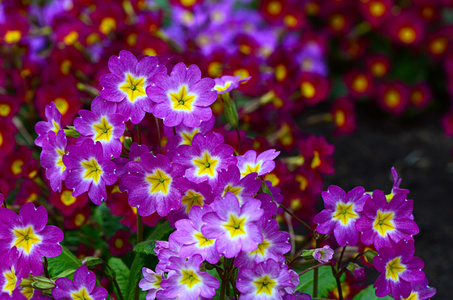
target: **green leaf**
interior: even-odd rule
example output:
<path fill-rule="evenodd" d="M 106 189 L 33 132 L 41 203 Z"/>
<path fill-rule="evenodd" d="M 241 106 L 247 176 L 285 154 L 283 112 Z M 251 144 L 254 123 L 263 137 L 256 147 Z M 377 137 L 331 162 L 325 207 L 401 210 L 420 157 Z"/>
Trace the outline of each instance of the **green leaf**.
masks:
<path fill-rule="evenodd" d="M 318 281 L 318 297 L 326 297 L 330 291 L 336 288 L 337 286 L 335 278 L 332 273 L 331 267 L 327 266 L 319 266 Z M 300 284 L 296 287 L 296 291 L 298 291 L 310 294 L 313 298 L 313 277 L 314 269 L 300 276 Z M 344 282 L 345 278 L 345 273 L 340 278 L 341 282 Z"/>
<path fill-rule="evenodd" d="M 155 255 L 155 254 L 154 250 L 156 241 L 155 240 L 151 240 L 149 241 L 144 241 L 136 245 L 133 250 L 138 253 L 151 254 Z"/>
<path fill-rule="evenodd" d="M 48 262 L 48 267 L 49 275 L 52 277 L 58 276 L 60 274 L 69 269 L 76 269 L 80 267 L 81 263 L 74 254 L 71 253 L 67 248 L 63 247 L 63 252 L 59 255 L 60 256 L 47 258 Z"/>
<path fill-rule="evenodd" d="M 156 241 L 161 240 L 162 240 L 175 229 L 170 227 L 169 222 L 164 222 L 166 223 L 163 223 L 159 226 L 155 228 L 155 229 L 146 240 L 138 244 L 134 247 L 134 251 L 137 253 L 151 254 L 155 255 L 154 250 Z"/>
<path fill-rule="evenodd" d="M 353 300 L 391 300 L 394 299 L 390 296 L 381 297 L 377 297 L 375 294 L 375 290 L 373 286 L 371 285 L 368 286 L 368 287 L 361 291 L 356 295 L 354 296 Z"/>
<path fill-rule="evenodd" d="M 116 257 L 113 257 L 109 259 L 108 264 L 113 270 L 114 271 L 116 280 L 118 284 L 120 290 L 123 296 L 126 295 L 127 291 L 128 280 L 130 275 L 130 271 L 128 267 L 126 266 L 122 260 Z"/>
<path fill-rule="evenodd" d="M 115 234 L 121 228 L 125 229 L 125 226 L 118 221 L 122 218 L 121 217 L 110 214 L 110 209 L 104 201 L 103 203 L 95 208 L 94 214 L 94 220 L 99 224 L 101 228 L 103 233 L 109 238 Z"/>

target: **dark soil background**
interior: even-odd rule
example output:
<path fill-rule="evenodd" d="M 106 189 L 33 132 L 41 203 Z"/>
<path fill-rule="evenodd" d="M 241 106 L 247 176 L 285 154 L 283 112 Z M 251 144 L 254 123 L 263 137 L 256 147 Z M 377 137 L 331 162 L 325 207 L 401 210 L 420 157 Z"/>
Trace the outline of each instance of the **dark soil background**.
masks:
<path fill-rule="evenodd" d="M 444 135 L 440 122 L 441 117 L 444 112 L 438 109 L 416 117 L 397 119 L 372 107 L 358 105 L 357 110 L 357 129 L 353 134 L 346 136 L 332 137 L 332 127 L 324 124 L 302 128 L 306 132 L 326 136 L 329 142 L 336 146 L 334 155 L 336 174 L 326 177 L 325 188 L 331 184 L 340 186 L 347 191 L 356 186 L 363 186 L 368 191 L 379 189 L 389 193 L 393 183 L 390 168 L 394 165 L 402 180 L 401 188 L 410 189 L 409 198 L 414 200 L 414 216 L 421 232 L 415 236 L 416 255 L 426 261 L 424 270 L 431 286 L 438 290 L 434 299 L 453 299 L 448 288 L 453 279 L 453 219 L 453 164 L 451 158 L 452 140 Z"/>

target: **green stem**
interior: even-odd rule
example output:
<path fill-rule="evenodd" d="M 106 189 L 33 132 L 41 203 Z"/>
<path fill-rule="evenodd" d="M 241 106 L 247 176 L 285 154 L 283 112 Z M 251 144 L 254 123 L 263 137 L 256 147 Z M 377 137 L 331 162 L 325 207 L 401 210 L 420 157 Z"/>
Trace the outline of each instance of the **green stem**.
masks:
<path fill-rule="evenodd" d="M 162 152 L 161 137 L 160 130 L 159 119 L 155 117 L 154 116 L 155 120 L 155 121 L 157 129 L 157 133 L 159 141 L 158 145 L 159 147 L 159 153 L 162 154 Z"/>
<path fill-rule="evenodd" d="M 45 277 L 50 278 L 50 276 L 48 270 L 48 262 L 47 257 L 42 258 L 44 259 L 43 267 L 44 275 Z"/>
<path fill-rule="evenodd" d="M 110 276 L 108 273 L 104 272 L 104 273 L 113 283 L 116 289 L 119 300 L 123 300 L 124 299 L 121 291 L 117 282 L 116 277 Z M 111 273 L 112 271 L 112 270 L 110 266 L 104 261 L 102 261 L 105 266 L 110 269 Z"/>
<path fill-rule="evenodd" d="M 324 265 L 327 265 L 331 263 L 329 262 L 324 262 L 326 263 L 321 263 L 319 264 L 306 269 L 303 271 L 297 274 L 300 276 L 312 270 L 315 270 L 320 267 Z"/>
<path fill-rule="evenodd" d="M 344 246 L 342 249 L 340 256 L 337 262 L 337 270 L 341 269 L 340 268 L 341 262 L 342 260 L 347 246 Z"/>
<path fill-rule="evenodd" d="M 297 221 L 303 225 L 305 227 L 311 232 L 315 231 L 307 224 L 307 223 L 303 221 L 292 213 L 292 212 L 285 207 L 281 205 L 278 206 L 280 207 L 286 212 L 290 215 Z"/>
<path fill-rule="evenodd" d="M 339 296 L 339 300 L 343 300 L 342 290 L 340 278 L 341 276 L 341 272 L 338 272 L 338 271 L 333 264 L 331 265 L 332 271 L 332 272 L 336 280 L 338 293 Z"/>
<path fill-rule="evenodd" d="M 317 268 L 314 269 L 313 280 L 313 298 L 317 298 L 318 292 L 318 281 L 319 269 Z M 320 241 L 317 237 L 315 243 L 315 248 L 319 248 Z"/>

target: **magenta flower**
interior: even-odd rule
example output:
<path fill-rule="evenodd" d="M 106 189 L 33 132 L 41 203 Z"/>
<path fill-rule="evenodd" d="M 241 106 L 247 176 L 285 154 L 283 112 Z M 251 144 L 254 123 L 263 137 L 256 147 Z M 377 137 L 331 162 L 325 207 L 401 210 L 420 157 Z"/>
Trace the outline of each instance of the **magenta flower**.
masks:
<path fill-rule="evenodd" d="M 129 205 L 138 207 L 138 213 L 142 216 L 147 216 L 157 211 L 160 216 L 166 216 L 170 211 L 179 209 L 181 203 L 181 194 L 190 187 L 187 179 L 183 178 L 184 172 L 184 168 L 180 165 L 176 163 L 171 163 L 166 156 L 159 154 L 155 157 L 150 153 L 142 153 L 140 161 L 132 161 L 127 164 L 128 174 L 123 176 L 122 181 L 129 195 Z"/>
<path fill-rule="evenodd" d="M 240 83 L 247 81 L 252 78 L 249 76 L 250 77 L 241 78 L 241 75 L 233 76 L 226 75 L 219 78 L 215 78 L 214 81 L 215 81 L 215 85 L 213 89 L 219 94 L 223 94 L 229 92 L 234 89 L 238 88 Z"/>
<path fill-rule="evenodd" d="M 356 228 L 356 222 L 359 218 L 364 206 L 365 202 L 369 197 L 365 192 L 364 187 L 356 187 L 346 194 L 344 190 L 337 186 L 333 185 L 328 187 L 327 192 L 322 192 L 322 196 L 325 205 L 325 209 L 316 215 L 312 221 L 318 224 L 317 229 L 318 233 L 329 234 L 333 233 L 338 244 L 343 247 L 347 244 L 353 246 L 357 244 L 359 236 L 358 230 Z"/>
<path fill-rule="evenodd" d="M 215 190 L 213 191 L 215 196 L 224 196 L 226 192 L 232 192 L 238 198 L 240 205 L 253 198 L 253 196 L 257 193 L 260 188 L 261 184 L 261 180 L 257 179 L 257 174 L 253 173 L 249 174 L 241 179 L 241 175 L 238 167 L 234 165 L 230 165 L 228 169 L 220 171 L 219 174 L 217 186 Z"/>
<path fill-rule="evenodd" d="M 234 150 L 231 146 L 223 143 L 223 137 L 220 135 L 209 131 L 205 136 L 200 133 L 195 135 L 192 142 L 192 146 L 186 145 L 182 145 L 177 148 L 178 155 L 174 157 L 174 162 L 182 165 L 186 168 L 184 176 L 194 183 L 199 183 L 207 180 L 212 187 L 216 187 L 219 171 L 223 169 L 227 169 L 229 165 L 234 165 L 237 161 L 236 157 L 233 156 Z"/>
<path fill-rule="evenodd" d="M 98 96 L 93 101 L 91 105 L 91 111 L 87 110 L 80 110 L 79 113 L 80 116 L 74 120 L 74 125 L 77 131 L 81 134 L 77 140 L 77 144 L 81 144 L 84 140 L 89 139 L 101 143 L 105 158 L 110 160 L 111 156 L 119 157 L 122 150 L 122 145 L 120 138 L 124 133 L 125 128 L 124 117 L 120 114 L 116 113 L 116 103 L 109 102 Z"/>
<path fill-rule="evenodd" d="M 46 226 L 47 222 L 47 210 L 42 206 L 35 208 L 34 203 L 28 202 L 22 206 L 18 215 L 11 210 L 1 207 L 0 210 L 0 255 L 9 254 L 17 250 L 19 253 L 19 265 L 25 269 L 30 270 L 33 275 L 40 276 L 43 271 L 43 257 L 56 257 L 62 252 L 62 248 L 59 243 L 63 240 L 63 233 L 59 228 L 50 225 Z"/>
<path fill-rule="evenodd" d="M 392 196 L 398 193 L 404 193 L 408 194 L 409 192 L 409 190 L 400 188 L 399 186 L 400 186 L 402 180 L 403 179 L 398 177 L 398 174 L 395 168 L 393 167 L 392 166 L 391 171 L 393 179 L 393 184 L 391 192 L 391 196 Z"/>
<path fill-rule="evenodd" d="M 107 198 L 106 185 L 111 185 L 115 183 L 117 179 L 115 172 L 116 165 L 108 158 L 104 158 L 102 144 L 99 142 L 94 143 L 91 139 L 87 139 L 79 145 L 70 145 L 67 147 L 68 151 L 68 155 L 63 156 L 63 162 L 69 172 L 65 180 L 66 187 L 73 190 L 73 196 L 76 197 L 88 191 L 88 195 L 94 204 L 100 205 L 103 200 Z"/>
<path fill-rule="evenodd" d="M 256 151 L 252 150 L 248 150 L 245 154 L 237 157 L 238 160 L 237 165 L 241 173 L 242 178 L 243 177 L 251 173 L 257 173 L 259 176 L 264 175 L 269 173 L 275 168 L 275 164 L 274 159 L 278 156 L 280 152 L 273 149 L 265 151 L 257 156 Z"/>
<path fill-rule="evenodd" d="M 312 254 L 314 259 L 321 263 L 325 263 L 331 260 L 333 256 L 334 252 L 334 251 L 330 246 L 326 245 L 323 247 L 314 249 L 313 254 Z"/>
<path fill-rule="evenodd" d="M 28 277 L 29 269 L 27 269 L 25 265 L 21 264 L 19 260 L 20 258 L 20 253 L 14 246 L 9 252 L 1 257 L 0 262 L 0 299 L 4 300 L 8 299 L 17 300 L 27 300 L 27 298 L 21 293 L 19 284 L 20 284 L 22 279 Z"/>
<path fill-rule="evenodd" d="M 241 293 L 240 299 L 249 300 L 273 300 L 282 299 L 287 293 L 291 293 L 299 283 L 298 275 L 293 270 L 289 270 L 286 264 L 279 265 L 279 263 L 271 259 L 255 265 L 257 266 L 252 269 L 240 269 L 238 275 L 236 286 Z"/>
<path fill-rule="evenodd" d="M 160 73 L 166 73 L 166 67 L 159 64 L 158 58 L 146 56 L 139 60 L 129 51 L 121 50 L 118 57 L 114 56 L 110 57 L 108 64 L 109 69 L 111 73 L 103 75 L 100 79 L 100 84 L 102 85 L 101 96 L 105 99 L 109 101 L 118 103 L 117 112 L 122 115 L 126 121 L 130 120 L 134 124 L 138 124 L 144 117 L 146 111 L 151 112 L 153 104 L 146 94 L 147 87 L 151 85 L 153 75 Z"/>
<path fill-rule="evenodd" d="M 62 187 L 62 181 L 66 178 L 68 171 L 66 167 L 63 162 L 63 157 L 66 153 L 67 140 L 65 134 L 64 130 L 59 130 L 57 134 L 50 132 L 48 134 L 48 139 L 44 140 L 42 144 L 42 151 L 40 155 L 40 160 L 42 167 L 46 169 L 46 178 L 49 179 L 51 188 L 55 193 L 56 191 L 60 192 Z"/>
<path fill-rule="evenodd" d="M 176 257 L 170 257 L 168 269 L 174 272 L 168 272 L 168 277 L 162 280 L 161 285 L 163 289 L 163 296 L 168 298 L 184 300 L 197 300 L 199 297 L 212 299 L 216 292 L 216 289 L 219 288 L 219 283 L 217 279 L 208 273 L 200 270 L 200 267 L 203 261 L 202 257 L 197 254 L 187 259 Z"/>
<path fill-rule="evenodd" d="M 56 134 L 61 128 L 61 114 L 53 101 L 48 105 L 46 106 L 45 111 L 45 115 L 48 121 L 42 121 L 38 122 L 35 126 L 35 130 L 38 136 L 35 140 L 35 145 L 42 147 L 43 142 L 48 138 L 48 134 L 51 130 Z"/>
<path fill-rule="evenodd" d="M 94 272 L 90 272 L 86 266 L 81 266 L 75 271 L 74 276 L 74 281 L 64 277 L 59 278 L 55 280 L 56 287 L 52 291 L 52 295 L 55 300 L 72 299 L 80 299 L 103 300 L 107 298 L 108 294 L 107 290 L 102 287 L 96 286 L 96 276 Z"/>
<path fill-rule="evenodd" d="M 216 250 L 222 255 L 228 258 L 232 258 L 238 255 L 239 251 L 254 251 L 258 249 L 259 244 L 263 242 L 263 237 L 256 223 L 261 218 L 263 211 L 260 207 L 261 202 L 258 200 L 250 200 L 240 206 L 237 198 L 232 192 L 227 192 L 224 198 L 217 197 L 211 205 L 213 212 L 206 213 L 202 218 L 205 225 L 202 226 L 201 231 L 204 236 L 209 239 L 216 239 L 215 244 Z"/>
<path fill-rule="evenodd" d="M 212 212 L 212 209 L 208 206 L 203 207 L 198 206 L 194 206 L 189 213 L 189 219 L 184 219 L 180 220 L 175 223 L 177 230 L 170 235 L 169 240 L 170 243 L 175 243 L 181 244 L 181 248 L 179 252 L 179 257 L 186 258 L 191 257 L 196 254 L 202 255 L 203 260 L 207 260 L 210 264 L 216 264 L 220 259 L 220 255 L 217 251 L 215 245 L 215 240 L 206 238 L 201 232 L 201 228 L 204 224 L 201 217 L 208 212 Z"/>
<path fill-rule="evenodd" d="M 181 124 L 181 123 L 189 127 L 199 127 L 202 121 L 207 121 L 212 117 L 212 112 L 210 106 L 216 99 L 217 93 L 211 89 L 215 86 L 214 80 L 210 78 L 201 78 L 201 71 L 195 64 L 187 68 L 184 63 L 177 63 L 172 70 L 170 76 L 162 73 L 156 74 L 153 78 L 154 83 L 146 88 L 146 93 L 151 100 L 156 103 L 152 109 L 146 111 L 152 113 L 158 118 L 163 119 L 164 125 L 172 127 Z"/>
<path fill-rule="evenodd" d="M 358 231 L 362 232 L 361 241 L 367 245 L 374 244 L 377 251 L 382 247 L 391 247 L 396 243 L 403 239 L 408 240 L 413 240 L 412 236 L 418 233 L 419 229 L 412 216 L 413 204 L 413 200 L 406 200 L 406 193 L 399 193 L 393 196 L 392 200 L 388 204 L 383 191 L 375 190 L 371 199 L 367 199 L 363 208 L 363 213 L 357 222 L 356 227 Z"/>
<path fill-rule="evenodd" d="M 405 299 L 413 299 L 422 300 L 429 299 L 434 296 L 437 292 L 435 288 L 429 286 L 428 284 L 428 280 L 426 277 L 420 281 L 415 282 L 411 282 L 411 292 L 410 296 Z"/>
<path fill-rule="evenodd" d="M 142 268 L 142 273 L 144 278 L 140 280 L 139 285 L 139 286 L 142 290 L 143 291 L 148 291 L 147 295 L 146 296 L 146 300 L 151 300 L 156 299 L 156 296 L 157 292 L 162 290 L 161 286 L 160 285 L 163 278 L 164 280 L 164 271 L 158 268 L 156 268 L 156 272 L 153 271 L 145 267 Z"/>
<path fill-rule="evenodd" d="M 425 276 L 424 272 L 420 270 L 424 267 L 424 263 L 422 259 L 413 256 L 415 251 L 414 242 L 412 241 L 402 240 L 391 247 L 383 247 L 378 250 L 378 255 L 373 258 L 373 263 L 377 271 L 381 273 L 373 285 L 376 290 L 376 296 L 381 297 L 391 294 L 394 299 L 407 298 L 411 292 L 411 282 L 421 281 Z"/>

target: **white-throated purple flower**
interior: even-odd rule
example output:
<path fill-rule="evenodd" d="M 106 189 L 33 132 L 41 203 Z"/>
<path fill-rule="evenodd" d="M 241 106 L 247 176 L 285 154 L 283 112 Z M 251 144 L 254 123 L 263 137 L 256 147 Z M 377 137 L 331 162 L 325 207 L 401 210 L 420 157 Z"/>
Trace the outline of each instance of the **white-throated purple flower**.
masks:
<path fill-rule="evenodd" d="M 81 144 L 84 140 L 89 139 L 101 143 L 104 153 L 104 157 L 107 159 L 120 156 L 122 149 L 122 145 L 120 138 L 124 133 L 125 128 L 124 117 L 120 114 L 116 113 L 116 103 L 108 102 L 99 96 L 95 98 L 91 104 L 91 111 L 87 110 L 80 110 L 79 113 L 80 116 L 74 120 L 74 125 L 77 131 L 81 134 L 77 140 L 77 144 Z"/>
<path fill-rule="evenodd" d="M 57 134 L 50 132 L 48 134 L 48 138 L 42 142 L 42 151 L 40 155 L 40 160 L 42 167 L 46 169 L 46 178 L 49 179 L 51 188 L 55 193 L 56 191 L 60 192 L 62 187 L 62 181 L 66 179 L 67 173 L 67 169 L 63 162 L 63 157 L 66 153 L 67 140 L 65 134 L 64 130 L 59 130 Z"/>
<path fill-rule="evenodd" d="M 365 202 L 369 197 L 365 192 L 364 187 L 356 187 L 347 193 L 339 187 L 334 185 L 329 186 L 327 191 L 322 192 L 322 197 L 325 205 L 325 209 L 316 215 L 312 221 L 318 224 L 318 225 L 316 230 L 320 233 L 325 234 L 333 234 L 338 244 L 343 247 L 347 244 L 353 246 L 357 244 L 359 236 L 359 232 L 356 228 L 356 223 L 359 218 L 364 206 Z"/>
<path fill-rule="evenodd" d="M 243 177 L 251 173 L 257 173 L 259 176 L 267 174 L 275 168 L 275 164 L 274 159 L 278 156 L 280 152 L 273 149 L 271 149 L 263 152 L 257 156 L 256 151 L 252 150 L 248 150 L 245 154 L 237 157 L 237 165 L 241 173 L 242 178 Z"/>
<path fill-rule="evenodd" d="M 74 276 L 74 281 L 64 277 L 59 278 L 55 280 L 56 287 L 52 289 L 52 295 L 55 300 L 72 299 L 81 299 L 100 300 L 104 300 L 108 297 L 108 292 L 102 287 L 96 286 L 96 276 L 94 272 L 90 272 L 86 266 L 81 266 L 75 271 Z"/>
<path fill-rule="evenodd" d="M 19 265 L 25 269 L 30 270 L 33 275 L 40 276 L 43 271 L 43 257 L 56 257 L 62 252 L 62 248 L 59 243 L 63 240 L 63 232 L 58 228 L 51 225 L 47 225 L 47 210 L 42 206 L 35 208 L 34 203 L 28 202 L 22 206 L 18 215 L 11 210 L 1 207 L 0 210 L 0 255 L 8 254 L 17 250 L 19 253 Z"/>
<path fill-rule="evenodd" d="M 214 80 L 210 78 L 201 78 L 201 72 L 197 65 L 192 65 L 187 68 L 184 63 L 178 63 L 173 67 L 170 76 L 164 73 L 156 74 L 153 78 L 153 85 L 148 86 L 146 92 L 148 96 L 155 104 L 152 110 L 146 110 L 155 116 L 163 120 L 164 125 L 171 127 L 183 124 L 189 127 L 199 127 L 202 121 L 207 121 L 212 117 L 212 112 L 209 106 L 217 99 L 217 93 L 211 89 L 215 86 Z"/>
<path fill-rule="evenodd" d="M 425 278 L 419 281 L 413 282 L 411 282 L 411 293 L 408 298 L 401 299 L 404 300 L 422 300 L 429 299 L 434 296 L 437 292 L 435 288 L 429 286 L 428 284 L 428 280 L 425 276 Z"/>
<path fill-rule="evenodd" d="M 203 261 L 201 255 L 196 254 L 187 260 L 183 258 L 175 257 L 171 257 L 169 260 L 168 270 L 174 271 L 169 273 L 167 278 L 162 280 L 161 285 L 163 290 L 162 295 L 167 298 L 185 300 L 196 300 L 200 298 L 211 298 L 215 295 L 216 290 L 219 286 L 219 282 L 215 277 L 204 271 L 200 271 L 200 267 Z"/>
<path fill-rule="evenodd" d="M 226 75 L 219 78 L 215 78 L 215 85 L 213 89 L 219 94 L 223 94 L 228 92 L 239 87 L 239 84 L 245 81 L 247 81 L 252 77 L 241 78 L 241 75 L 233 76 Z"/>
<path fill-rule="evenodd" d="M 102 85 L 101 96 L 105 99 L 109 101 L 118 103 L 117 112 L 124 116 L 125 121 L 130 120 L 134 124 L 138 124 L 144 117 L 146 111 L 151 113 L 153 104 L 146 94 L 146 89 L 152 82 L 153 75 L 160 73 L 166 74 L 166 67 L 159 63 L 158 58 L 146 56 L 138 60 L 130 51 L 122 50 L 118 56 L 111 56 L 108 63 L 108 66 L 111 73 L 103 75 L 100 79 L 100 84 Z"/>
<path fill-rule="evenodd" d="M 22 279 L 28 277 L 29 270 L 26 265 L 20 263 L 19 259 L 20 257 L 20 253 L 14 246 L 7 254 L 1 256 L 0 265 L 0 299 L 4 300 L 8 299 L 15 300 L 25 300 L 27 299 L 21 292 L 19 285 Z"/>
<path fill-rule="evenodd" d="M 241 179 L 241 175 L 238 167 L 234 165 L 230 165 L 227 170 L 220 170 L 216 189 L 213 191 L 215 196 L 219 196 L 223 197 L 226 192 L 232 192 L 238 199 L 240 204 L 244 203 L 248 200 L 253 198 L 260 188 L 261 184 L 260 180 L 256 178 L 258 174 L 254 173 L 249 174 Z"/>
<path fill-rule="evenodd" d="M 227 192 L 224 198 L 220 197 L 215 198 L 214 202 L 210 205 L 213 211 L 205 214 L 202 219 L 205 224 L 201 229 L 203 236 L 209 239 L 215 239 L 215 246 L 217 251 L 222 255 L 228 258 L 232 258 L 238 255 L 239 251 L 254 251 L 258 248 L 259 244 L 263 242 L 263 237 L 256 223 L 261 218 L 263 211 L 260 207 L 261 201 L 253 199 L 248 201 L 241 206 L 236 196 L 232 192 Z"/>
<path fill-rule="evenodd" d="M 151 300 L 156 299 L 156 294 L 162 289 L 160 285 L 161 281 L 165 278 L 164 273 L 164 271 L 158 268 L 156 268 L 156 272 L 152 271 L 152 270 L 145 267 L 142 268 L 142 273 L 144 278 L 140 280 L 139 285 L 139 286 L 142 290 L 143 291 L 148 291 L 146 296 L 146 300 Z"/>
<path fill-rule="evenodd" d="M 61 114 L 53 101 L 48 105 L 46 106 L 45 111 L 45 115 L 48 121 L 42 121 L 38 122 L 35 126 L 35 130 L 38 136 L 35 140 L 35 145 L 42 147 L 43 141 L 48 138 L 48 134 L 51 130 L 56 134 L 61 128 Z"/>
<path fill-rule="evenodd" d="M 381 247 L 378 251 L 378 255 L 373 258 L 373 263 L 377 271 L 381 273 L 373 285 L 376 290 L 376 296 L 381 297 L 391 294 L 394 299 L 407 298 L 411 292 L 411 282 L 416 282 L 422 280 L 425 276 L 424 272 L 420 270 L 424 267 L 424 263 L 422 259 L 413 256 L 415 251 L 414 242 L 412 241 L 402 240 L 391 247 Z"/>
<path fill-rule="evenodd" d="M 66 187 L 73 190 L 73 196 L 76 197 L 87 191 L 92 202 L 98 205 L 107 198 L 106 185 L 111 185 L 115 183 L 117 179 L 115 172 L 116 165 L 108 159 L 104 157 L 102 145 L 99 141 L 95 143 L 92 139 L 87 139 L 79 145 L 69 145 L 67 148 L 68 154 L 63 157 L 63 164 L 68 168 L 68 173 L 65 181 Z"/>
<path fill-rule="evenodd" d="M 313 250 L 313 254 L 312 255 L 314 259 L 321 263 L 326 263 L 332 259 L 334 252 L 334 251 L 330 246 L 326 245 L 321 248 L 317 248 Z"/>
<path fill-rule="evenodd" d="M 170 211 L 179 209 L 181 202 L 181 193 L 188 189 L 189 183 L 187 179 L 183 178 L 184 172 L 184 168 L 179 164 L 170 162 L 166 156 L 159 154 L 155 157 L 150 153 L 142 153 L 140 161 L 132 161 L 127 164 L 127 171 L 129 172 L 122 177 L 122 182 L 126 188 L 129 196 L 129 204 L 138 208 L 138 213 L 142 216 L 147 216 L 157 211 L 160 216 L 166 216 Z"/>
<path fill-rule="evenodd" d="M 285 261 L 284 254 L 291 250 L 291 246 L 289 242 L 290 234 L 279 230 L 278 222 L 274 219 L 262 217 L 257 223 L 258 228 L 263 236 L 263 241 L 259 244 L 257 249 L 251 252 L 241 251 L 234 260 L 234 265 L 239 268 L 253 268 L 258 263 L 271 259 L 281 263 Z"/>
<path fill-rule="evenodd" d="M 356 229 L 362 232 L 361 241 L 367 245 L 374 244 L 377 251 L 382 247 L 391 247 L 396 243 L 403 239 L 409 240 L 413 240 L 413 236 L 419 232 L 418 226 L 412 218 L 413 200 L 406 200 L 406 193 L 398 193 L 394 195 L 391 201 L 387 203 L 385 195 L 381 190 L 375 190 L 371 199 L 366 200 L 361 217 L 356 224 Z"/>
<path fill-rule="evenodd" d="M 177 242 L 175 243 L 182 244 L 178 255 L 183 258 L 191 257 L 195 254 L 198 254 L 202 256 L 203 260 L 207 260 L 210 264 L 216 264 L 220 259 L 220 255 L 217 251 L 215 245 L 215 240 L 206 238 L 201 232 L 201 228 L 204 224 L 202 220 L 203 215 L 208 212 L 212 212 L 212 209 L 208 205 L 203 208 L 199 206 L 194 206 L 189 214 L 189 219 L 184 219 L 180 220 L 175 223 L 177 230 L 170 235 L 169 240 L 170 243 Z"/>
<path fill-rule="evenodd" d="M 233 155 L 234 149 L 229 145 L 223 144 L 223 137 L 220 135 L 212 132 L 208 132 L 205 137 L 203 134 L 199 133 L 195 135 L 192 141 L 192 146 L 186 145 L 182 145 L 177 148 L 178 155 L 174 157 L 174 162 L 182 165 L 186 168 L 185 173 L 185 177 L 196 184 L 207 180 L 210 185 L 215 188 L 217 183 L 219 170 L 228 169 L 228 166 L 236 164 L 237 160 Z"/>
<path fill-rule="evenodd" d="M 291 293 L 298 284 L 299 280 L 297 275 L 292 269 L 288 270 L 287 264 L 280 264 L 272 259 L 256 264 L 255 268 L 247 269 L 239 269 L 237 282 L 236 285 L 241 294 L 240 298 L 246 300 L 273 300 L 282 299 L 287 293 Z"/>

